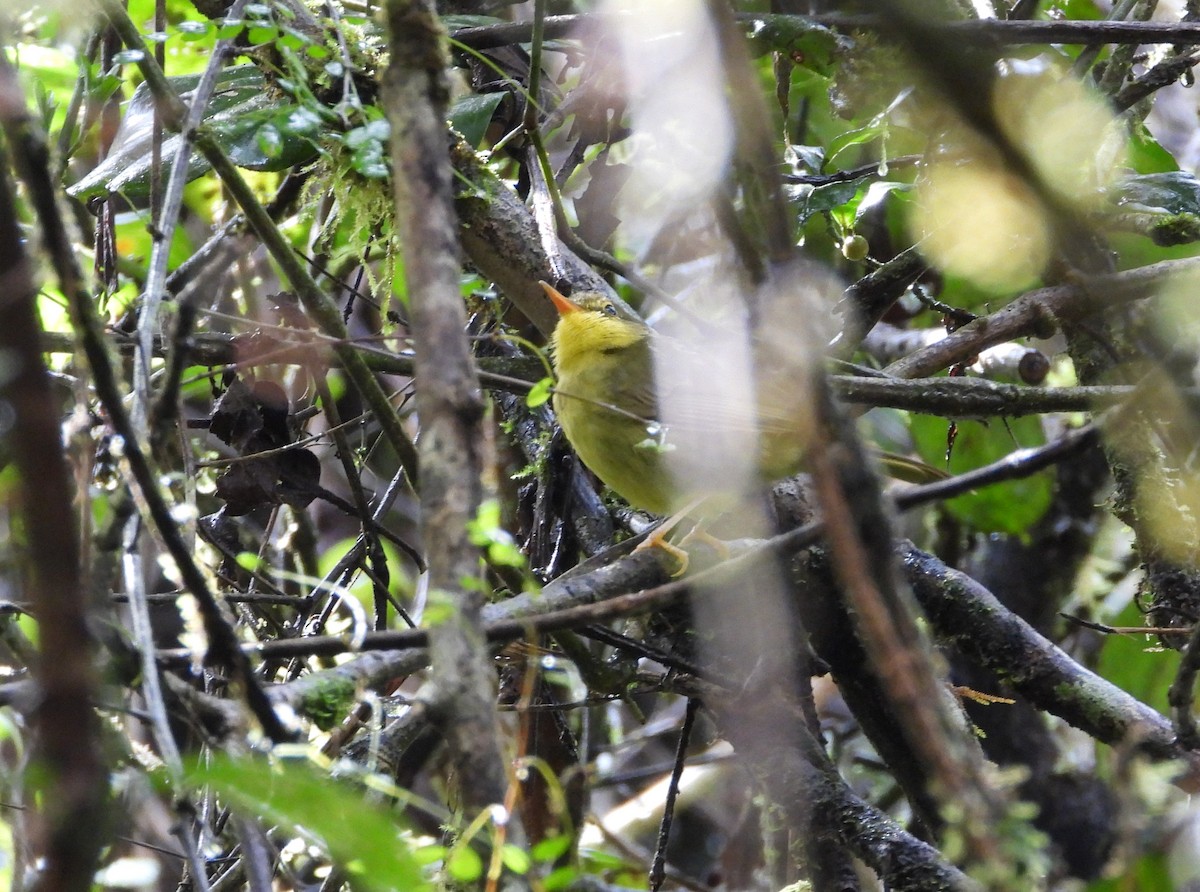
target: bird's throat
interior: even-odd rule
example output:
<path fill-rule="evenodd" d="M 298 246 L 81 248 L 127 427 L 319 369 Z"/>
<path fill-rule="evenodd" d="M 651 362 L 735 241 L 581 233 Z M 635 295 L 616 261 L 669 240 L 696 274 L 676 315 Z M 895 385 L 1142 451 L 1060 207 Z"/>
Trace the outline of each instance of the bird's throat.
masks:
<path fill-rule="evenodd" d="M 552 338 L 555 364 L 560 376 L 569 376 L 603 356 L 612 356 L 635 346 L 646 339 L 646 330 L 640 326 L 591 313 L 579 312 L 562 316 Z"/>

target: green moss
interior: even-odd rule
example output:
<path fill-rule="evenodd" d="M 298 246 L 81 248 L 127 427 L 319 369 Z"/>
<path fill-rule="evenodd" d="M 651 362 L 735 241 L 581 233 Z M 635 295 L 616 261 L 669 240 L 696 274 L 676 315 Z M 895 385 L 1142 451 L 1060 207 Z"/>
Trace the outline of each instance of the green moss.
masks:
<path fill-rule="evenodd" d="M 350 680 L 337 678 L 321 682 L 303 698 L 299 705 L 299 711 L 311 719 L 322 731 L 327 731 L 337 725 L 347 713 L 354 702 L 356 694 L 356 686 Z"/>
<path fill-rule="evenodd" d="M 1165 218 L 1162 222 L 1156 223 L 1150 233 L 1151 238 L 1156 245 L 1167 247 L 1200 241 L 1200 217 L 1189 213 L 1183 213 Z"/>

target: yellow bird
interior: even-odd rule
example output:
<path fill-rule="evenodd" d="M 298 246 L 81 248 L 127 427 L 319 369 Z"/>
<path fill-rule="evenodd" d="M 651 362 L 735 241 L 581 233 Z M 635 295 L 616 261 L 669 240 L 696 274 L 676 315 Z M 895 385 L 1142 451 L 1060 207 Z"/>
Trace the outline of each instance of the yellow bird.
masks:
<path fill-rule="evenodd" d="M 799 472 L 812 436 L 814 411 L 809 375 L 818 369 L 822 351 L 795 326 L 813 324 L 812 316 L 784 303 L 764 309 L 774 317 L 758 329 L 765 334 L 754 342 L 745 372 L 722 365 L 723 355 L 701 356 L 659 334 L 622 303 L 592 291 L 568 298 L 544 281 L 540 284 L 560 315 L 550 343 L 557 380 L 552 404 L 564 433 L 585 465 L 632 506 L 671 517 L 647 543 L 665 546 L 686 565 L 686 555 L 661 540 L 679 519 L 704 502 L 706 515 L 719 513 L 758 484 Z M 915 459 L 884 453 L 878 456 L 887 475 L 916 484 L 946 478 L 946 473 Z M 732 397 L 721 379 L 742 374 L 752 379 L 740 398 Z M 669 388 L 656 384 L 656 367 L 672 372 Z M 699 452 L 703 455 L 672 455 L 676 443 L 680 452 Z"/>
<path fill-rule="evenodd" d="M 806 388 L 793 375 L 744 402 L 712 397 L 712 387 L 674 386 L 665 397 L 655 380 L 657 354 L 671 347 L 667 362 L 679 363 L 683 354 L 624 305 L 598 293 L 588 292 L 568 298 L 543 281 L 542 287 L 560 315 L 550 343 L 557 380 L 552 404 L 564 432 L 583 463 L 632 506 L 659 514 L 672 514 L 726 488 L 729 476 L 708 474 L 703 481 L 680 481 L 667 462 L 673 443 L 670 427 L 686 426 L 683 442 L 691 444 L 732 429 L 757 436 L 756 473 L 763 479 L 775 479 L 795 470 L 803 457 L 809 415 Z M 666 420 L 660 410 L 660 401 L 667 403 Z"/>
<path fill-rule="evenodd" d="M 659 414 L 654 384 L 653 329 L 627 308 L 598 293 L 583 293 L 571 300 L 544 282 L 540 283 L 560 315 L 550 343 L 557 380 L 552 404 L 564 433 L 585 465 L 631 505 L 658 514 L 670 514 L 680 507 L 661 449 L 654 446 Z"/>

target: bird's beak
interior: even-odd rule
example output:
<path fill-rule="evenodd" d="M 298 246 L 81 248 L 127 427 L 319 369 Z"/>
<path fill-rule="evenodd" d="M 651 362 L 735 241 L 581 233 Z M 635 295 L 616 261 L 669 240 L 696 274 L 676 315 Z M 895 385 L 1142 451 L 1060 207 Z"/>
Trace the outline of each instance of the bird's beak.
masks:
<path fill-rule="evenodd" d="M 556 289 L 544 281 L 539 281 L 539 283 L 549 299 L 554 305 L 560 316 L 564 316 L 570 313 L 580 311 L 581 307 L 563 295 Z"/>

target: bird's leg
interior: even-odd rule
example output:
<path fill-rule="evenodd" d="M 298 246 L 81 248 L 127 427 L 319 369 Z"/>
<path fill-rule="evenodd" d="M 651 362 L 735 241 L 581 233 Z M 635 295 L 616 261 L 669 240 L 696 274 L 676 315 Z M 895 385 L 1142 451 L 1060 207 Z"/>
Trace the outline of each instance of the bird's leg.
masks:
<path fill-rule="evenodd" d="M 682 576 L 686 571 L 690 560 L 688 554 L 685 550 L 666 541 L 666 536 L 672 532 L 687 516 L 704 502 L 706 498 L 697 498 L 678 511 L 671 515 L 659 524 L 642 543 L 637 546 L 634 551 L 656 547 L 668 552 L 679 562 L 680 566 L 671 576 L 675 577 Z"/>
<path fill-rule="evenodd" d="M 710 533 L 706 530 L 704 521 L 700 521 L 686 534 L 680 542 L 680 547 L 685 547 L 693 540 L 703 542 L 717 552 L 721 560 L 725 560 L 730 557 L 731 551 L 727 542 Z"/>

